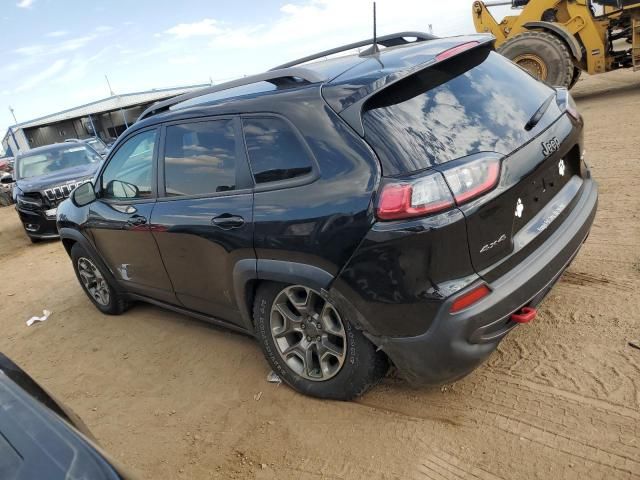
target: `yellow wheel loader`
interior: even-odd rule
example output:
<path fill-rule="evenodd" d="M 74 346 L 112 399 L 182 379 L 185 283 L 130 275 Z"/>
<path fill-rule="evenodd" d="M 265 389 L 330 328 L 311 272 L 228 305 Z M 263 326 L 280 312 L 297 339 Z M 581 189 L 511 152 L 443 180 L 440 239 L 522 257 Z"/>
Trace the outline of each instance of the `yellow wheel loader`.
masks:
<path fill-rule="evenodd" d="M 481 33 L 492 33 L 496 38 L 496 46 L 499 52 L 538 78 L 552 85 L 571 88 L 577 81 L 582 71 L 592 74 L 602 73 L 620 68 L 632 68 L 640 71 L 640 0 L 539 0 L 481 1 L 473 2 L 473 17 L 476 30 Z M 507 16 L 499 24 L 487 8 L 500 5 L 510 5 L 514 9 L 521 9 L 519 15 Z"/>

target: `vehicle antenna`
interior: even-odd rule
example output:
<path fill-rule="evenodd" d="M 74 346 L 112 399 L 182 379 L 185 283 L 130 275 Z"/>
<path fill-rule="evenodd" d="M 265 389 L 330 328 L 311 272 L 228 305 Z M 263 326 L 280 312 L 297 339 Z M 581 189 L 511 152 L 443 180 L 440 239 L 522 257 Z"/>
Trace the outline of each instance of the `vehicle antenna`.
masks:
<path fill-rule="evenodd" d="M 379 52 L 379 49 L 377 43 L 377 30 L 376 7 L 376 3 L 374 0 L 373 5 L 373 46 L 372 53 L 374 54 Z"/>

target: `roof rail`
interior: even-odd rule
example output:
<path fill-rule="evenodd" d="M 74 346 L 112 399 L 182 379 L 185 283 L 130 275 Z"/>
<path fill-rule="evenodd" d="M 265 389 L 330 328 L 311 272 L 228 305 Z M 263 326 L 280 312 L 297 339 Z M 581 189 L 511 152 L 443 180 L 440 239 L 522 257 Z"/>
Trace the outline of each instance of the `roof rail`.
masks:
<path fill-rule="evenodd" d="M 326 79 L 313 70 L 297 67 L 295 68 L 285 68 L 276 70 L 272 70 L 259 74 L 245 77 L 206 88 L 180 95 L 163 101 L 157 102 L 150 106 L 141 114 L 137 120 L 140 121 L 144 119 L 167 110 L 172 106 L 193 98 L 234 88 L 260 82 L 269 82 L 275 85 L 285 85 L 299 79 L 306 83 L 316 83 L 324 81 Z"/>
<path fill-rule="evenodd" d="M 413 32 L 410 31 L 391 34 L 379 37 L 378 36 L 375 43 L 386 47 L 390 47 L 412 43 L 426 41 L 436 39 L 436 36 L 423 32 Z M 327 50 L 286 63 L 273 68 L 269 71 L 275 71 L 281 69 L 288 68 L 331 55 L 361 47 L 369 46 L 373 46 L 374 38 L 356 42 Z M 410 42 L 405 39 L 408 37 L 416 37 L 415 42 Z M 373 49 L 370 53 L 368 50 L 365 54 L 373 53 Z"/>

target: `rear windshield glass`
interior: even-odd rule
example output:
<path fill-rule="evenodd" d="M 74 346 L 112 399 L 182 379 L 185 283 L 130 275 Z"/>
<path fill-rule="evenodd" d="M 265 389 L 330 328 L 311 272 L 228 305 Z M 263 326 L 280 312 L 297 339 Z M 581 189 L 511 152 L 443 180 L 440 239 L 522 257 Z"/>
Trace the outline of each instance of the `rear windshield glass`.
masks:
<path fill-rule="evenodd" d="M 492 151 L 504 154 L 510 153 L 529 140 L 533 132 L 526 131 L 524 127 L 538 109 L 553 92 L 551 88 L 537 80 L 498 54 L 487 49 L 482 49 L 464 54 L 424 70 L 386 89 L 367 103 L 363 117 L 366 138 L 379 156 L 384 175 L 396 175 L 419 170 L 482 151 Z"/>
<path fill-rule="evenodd" d="M 30 155 L 26 155 L 19 158 L 17 164 L 17 178 L 21 179 L 48 174 L 67 169 L 91 164 L 100 162 L 101 158 L 92 150 L 81 144 L 75 143 L 66 148 L 57 148 L 48 151 Z"/>

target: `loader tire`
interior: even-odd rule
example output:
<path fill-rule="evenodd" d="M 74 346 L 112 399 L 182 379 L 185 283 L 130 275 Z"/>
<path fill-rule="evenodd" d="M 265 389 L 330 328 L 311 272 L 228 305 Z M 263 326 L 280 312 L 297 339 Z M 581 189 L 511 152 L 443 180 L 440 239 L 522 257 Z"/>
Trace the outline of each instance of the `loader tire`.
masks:
<path fill-rule="evenodd" d="M 580 68 L 576 67 L 574 67 L 574 74 L 570 84 L 567 88 L 572 89 L 577 83 L 581 75 L 582 71 Z"/>
<path fill-rule="evenodd" d="M 552 34 L 541 31 L 528 31 L 511 37 L 499 47 L 498 52 L 518 65 L 536 78 L 554 86 L 569 87 L 574 79 L 574 66 L 571 53 L 563 41 Z"/>

